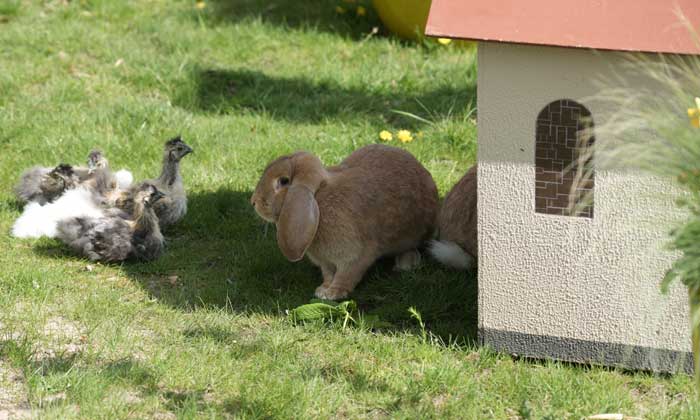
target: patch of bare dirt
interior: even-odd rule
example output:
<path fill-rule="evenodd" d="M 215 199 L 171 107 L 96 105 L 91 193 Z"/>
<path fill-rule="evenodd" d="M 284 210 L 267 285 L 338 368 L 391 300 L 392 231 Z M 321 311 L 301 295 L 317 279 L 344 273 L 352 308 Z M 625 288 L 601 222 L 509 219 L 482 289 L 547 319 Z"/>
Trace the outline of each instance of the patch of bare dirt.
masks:
<path fill-rule="evenodd" d="M 143 398 L 137 392 L 133 391 L 128 391 L 123 394 L 122 398 L 124 402 L 130 405 L 140 404 L 143 400 Z"/>
<path fill-rule="evenodd" d="M 153 413 L 153 418 L 157 420 L 174 420 L 178 417 L 173 413 L 168 411 L 160 411 Z"/>
<path fill-rule="evenodd" d="M 21 419 L 26 419 L 31 418 L 31 410 L 28 401 L 27 392 L 24 377 L 21 372 L 8 366 L 6 362 L 0 359 L 0 420 Z"/>
<path fill-rule="evenodd" d="M 0 341 L 18 341 L 22 340 L 23 336 L 16 328 L 11 328 L 7 326 L 0 320 Z"/>
<path fill-rule="evenodd" d="M 434 407 L 438 410 L 442 409 L 445 405 L 447 402 L 449 398 L 448 396 L 444 394 L 440 394 L 432 398 L 432 403 Z"/>
<path fill-rule="evenodd" d="M 689 396 L 681 393 L 673 393 L 662 384 L 655 384 L 650 387 L 642 386 L 634 387 L 630 389 L 630 394 L 634 402 L 637 413 L 640 417 L 644 417 L 654 408 L 660 405 L 669 406 L 682 405 L 688 402 Z"/>
<path fill-rule="evenodd" d="M 44 340 L 34 354 L 34 360 L 40 362 L 58 357 L 69 358 L 80 353 L 86 349 L 87 338 L 82 327 L 78 323 L 59 316 L 56 316 L 49 319 L 44 326 L 43 332 Z"/>

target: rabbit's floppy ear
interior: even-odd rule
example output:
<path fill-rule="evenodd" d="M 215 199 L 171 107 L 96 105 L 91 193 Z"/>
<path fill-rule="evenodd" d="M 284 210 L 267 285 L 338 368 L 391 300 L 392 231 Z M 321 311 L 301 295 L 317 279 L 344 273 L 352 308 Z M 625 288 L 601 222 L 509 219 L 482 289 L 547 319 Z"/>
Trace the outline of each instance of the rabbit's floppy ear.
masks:
<path fill-rule="evenodd" d="M 318 228 L 320 214 L 318 204 L 314 196 L 327 174 L 322 164 L 318 158 L 310 153 L 301 152 L 291 156 L 292 170 L 292 179 L 291 184 L 287 191 L 276 225 L 278 246 L 289 261 L 298 261 L 302 259 L 306 251 L 311 244 Z"/>
<path fill-rule="evenodd" d="M 311 244 L 315 236 L 319 222 L 319 208 L 312 191 L 305 186 L 301 185 L 292 185 L 288 190 L 285 199 L 283 207 L 277 222 L 277 240 L 279 248 L 287 259 L 294 262 L 302 259 L 307 249 Z"/>

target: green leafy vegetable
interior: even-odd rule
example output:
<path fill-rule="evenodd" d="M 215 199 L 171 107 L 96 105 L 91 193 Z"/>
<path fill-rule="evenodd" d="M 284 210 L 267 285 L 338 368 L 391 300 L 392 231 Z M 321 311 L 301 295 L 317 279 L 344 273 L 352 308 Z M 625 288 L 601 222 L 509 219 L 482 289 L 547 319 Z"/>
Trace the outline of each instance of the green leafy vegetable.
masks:
<path fill-rule="evenodd" d="M 302 305 L 290 311 L 289 314 L 294 321 L 301 321 L 316 320 L 331 319 L 339 317 L 341 315 L 341 311 L 337 306 L 333 306 L 325 303 L 311 303 Z"/>
<path fill-rule="evenodd" d="M 342 322 L 343 329 L 350 325 L 354 325 L 370 329 L 374 329 L 390 327 L 392 324 L 380 319 L 378 315 L 364 315 L 359 312 L 356 302 L 352 300 L 345 301 L 338 303 L 337 302 L 314 299 L 309 303 L 288 311 L 289 316 L 294 322 L 319 321 Z"/>

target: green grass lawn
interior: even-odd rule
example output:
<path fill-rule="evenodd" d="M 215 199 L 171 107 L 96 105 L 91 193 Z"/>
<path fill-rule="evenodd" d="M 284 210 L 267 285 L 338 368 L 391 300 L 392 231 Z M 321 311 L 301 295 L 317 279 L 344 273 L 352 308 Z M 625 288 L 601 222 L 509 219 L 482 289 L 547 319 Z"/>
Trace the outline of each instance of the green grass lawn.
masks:
<path fill-rule="evenodd" d="M 473 53 L 453 47 L 408 44 L 371 30 L 380 23 L 371 11 L 367 17 L 335 13 L 339 1 L 215 0 L 198 10 L 194 1 L 0 0 L 0 410 L 30 408 L 41 418 L 191 418 L 195 417 L 288 418 L 578 418 L 607 411 L 648 418 L 697 418 L 700 413 L 689 376 L 667 377 L 550 362 L 517 360 L 476 346 L 476 281 L 474 276 L 447 270 L 428 260 L 415 273 L 395 273 L 389 261 L 376 264 L 352 296 L 363 313 L 377 315 L 392 326 L 377 331 L 335 323 L 294 325 L 285 311 L 310 301 L 321 277 L 319 271 L 306 261 L 293 264 L 284 259 L 276 246 L 273 229 L 258 220 L 247 200 L 268 160 L 297 149 L 312 150 L 327 164 L 335 164 L 356 148 L 376 142 L 380 130 L 409 129 L 421 135 L 405 146 L 432 172 L 442 195 L 476 159 L 475 66 Z M 185 220 L 167 233 L 168 253 L 156 262 L 92 266 L 53 240 L 15 240 L 8 234 L 21 210 L 11 191 L 22 169 L 32 164 L 82 163 L 91 147 L 103 148 L 115 168 L 129 167 L 139 179 L 157 175 L 163 141 L 179 133 L 197 151 L 183 161 L 184 177 L 190 193 L 190 210 Z M 422 315 L 428 334 L 424 336 L 407 309 L 413 305 Z"/>

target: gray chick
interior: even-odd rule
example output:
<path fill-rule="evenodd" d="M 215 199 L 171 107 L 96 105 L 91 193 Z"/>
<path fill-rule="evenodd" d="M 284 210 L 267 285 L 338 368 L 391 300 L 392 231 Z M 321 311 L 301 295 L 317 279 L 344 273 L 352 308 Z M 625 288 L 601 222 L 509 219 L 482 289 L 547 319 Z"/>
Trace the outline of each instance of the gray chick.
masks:
<path fill-rule="evenodd" d="M 179 135 L 167 141 L 164 146 L 163 163 L 161 174 L 158 178 L 144 182 L 153 184 L 166 196 L 154 205 L 154 210 L 160 222 L 160 226 L 163 227 L 174 224 L 183 218 L 187 211 L 187 198 L 182 178 L 180 172 L 180 160 L 185 156 L 193 152 L 192 148 L 183 141 Z M 133 213 L 134 191 L 138 189 L 141 184 L 137 184 L 131 190 L 124 193 L 116 201 L 116 206 L 129 213 Z"/>
<path fill-rule="evenodd" d="M 109 162 L 101 151 L 93 148 L 88 155 L 87 163 L 87 167 L 74 167 L 74 170 L 81 183 L 89 181 L 95 178 L 95 175 L 101 170 L 109 170 Z"/>
<path fill-rule="evenodd" d="M 57 237 L 77 252 L 93 261 L 114 262 L 132 258 L 143 260 L 152 260 L 160 256 L 164 249 L 164 239 L 161 233 L 157 217 L 153 208 L 164 196 L 153 184 L 143 183 L 134 192 L 133 217 L 129 217 L 125 212 L 115 208 L 107 209 L 103 217 L 95 218 L 74 218 L 59 222 L 57 229 Z"/>
<path fill-rule="evenodd" d="M 50 168 L 35 166 L 25 171 L 22 175 L 19 182 L 15 188 L 15 193 L 18 200 L 25 203 L 32 201 L 35 201 L 42 205 L 47 203 L 48 201 L 43 195 L 41 188 L 42 180 L 53 170 Z"/>
<path fill-rule="evenodd" d="M 88 187 L 92 190 L 94 200 L 106 208 L 114 206 L 116 201 L 119 197 L 118 182 L 116 177 L 109 167 L 108 161 L 100 150 L 92 150 L 88 157 L 88 164 L 87 168 L 81 168 L 78 173 L 81 180 L 81 185 Z"/>
<path fill-rule="evenodd" d="M 76 167 L 65 164 L 61 164 L 54 168 L 50 168 L 37 166 L 29 169 L 23 173 L 18 184 L 15 188 L 15 192 L 18 200 L 25 203 L 33 201 L 43 205 L 56 199 L 62 195 L 65 191 L 85 182 L 89 181 L 95 177 L 95 170 L 102 168 L 107 168 L 108 163 L 100 151 L 92 150 L 88 157 L 88 167 Z"/>
<path fill-rule="evenodd" d="M 78 179 L 70 165 L 65 164 L 61 164 L 54 168 L 39 167 L 39 166 L 31 168 L 23 173 L 19 183 L 15 188 L 15 192 L 18 199 L 23 202 L 35 201 L 42 205 L 52 201 L 60 196 L 66 189 L 73 188 L 78 183 Z"/>

